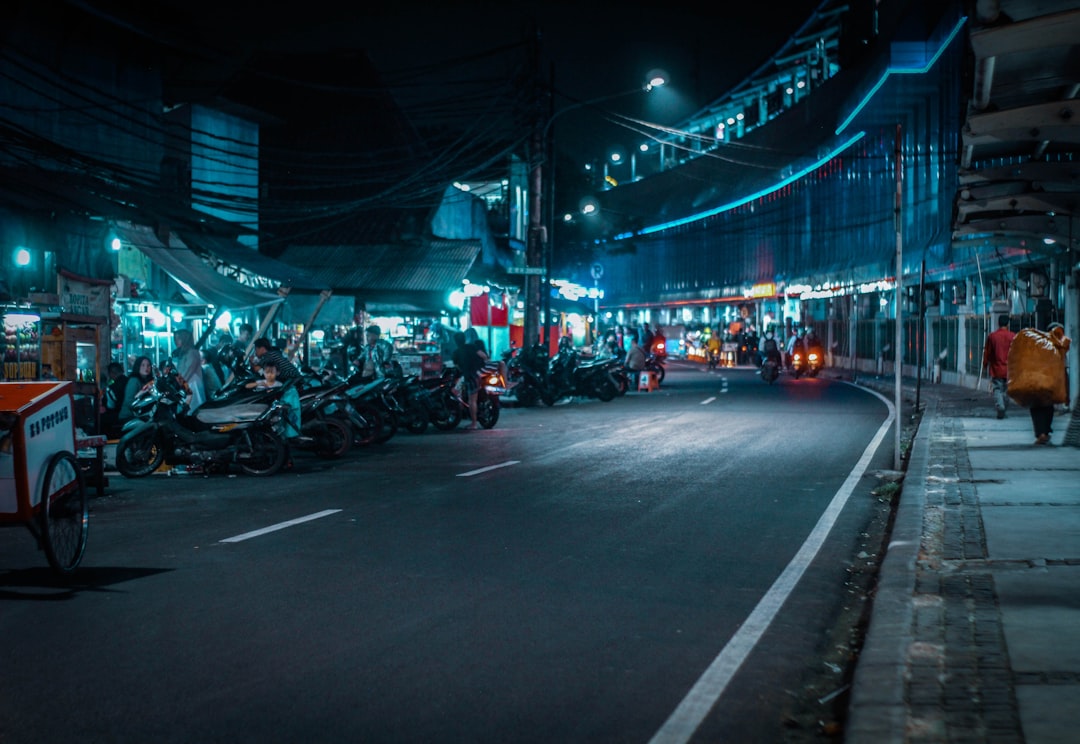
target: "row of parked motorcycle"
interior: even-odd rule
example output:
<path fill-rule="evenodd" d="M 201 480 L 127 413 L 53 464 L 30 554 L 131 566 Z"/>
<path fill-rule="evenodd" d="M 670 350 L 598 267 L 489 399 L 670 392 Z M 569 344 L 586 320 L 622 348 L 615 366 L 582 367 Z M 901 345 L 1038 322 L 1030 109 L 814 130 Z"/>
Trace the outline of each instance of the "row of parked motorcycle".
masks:
<path fill-rule="evenodd" d="M 577 350 L 569 344 L 560 344 L 556 355 L 550 358 L 544 346 L 538 344 L 530 349 L 513 349 L 504 356 L 508 376 L 518 405 L 528 407 L 542 403 L 550 407 L 560 400 L 575 397 L 595 398 L 606 402 L 626 393 L 636 382 L 636 373 L 627 369 L 622 358 L 617 356 L 582 358 Z M 653 373 L 659 383 L 663 383 L 664 373 L 663 358 L 650 353 L 646 358 L 644 371 Z"/>
<path fill-rule="evenodd" d="M 279 472 L 290 460 L 292 450 L 309 451 L 322 458 L 340 458 L 356 447 L 386 442 L 401 430 L 420 435 L 430 427 L 448 432 L 471 418 L 469 408 L 460 391 L 460 370 L 449 366 L 438 376 L 396 375 L 365 381 L 355 374 L 345 377 L 331 370 L 303 369 L 303 379 L 274 388 L 247 387 L 259 377 L 239 375 L 192 413 L 186 409 L 190 391 L 174 369 L 167 370 L 140 394 L 132 407 L 135 416 L 125 424 L 115 452 L 116 470 L 128 478 L 146 477 L 164 465 L 193 467 L 207 473 L 224 472 L 235 466 L 249 475 L 266 476 Z M 572 347 L 565 347 L 549 359 L 540 346 L 522 352 L 517 349 L 504 356 L 504 364 L 488 363 L 480 373 L 477 400 L 477 424 L 489 430 L 499 421 L 502 395 L 511 387 L 518 406 L 551 405 L 566 397 L 580 396 L 609 401 L 629 390 L 634 376 L 618 359 L 582 360 Z M 662 360 L 652 356 L 646 364 L 662 382 L 664 371 Z"/>

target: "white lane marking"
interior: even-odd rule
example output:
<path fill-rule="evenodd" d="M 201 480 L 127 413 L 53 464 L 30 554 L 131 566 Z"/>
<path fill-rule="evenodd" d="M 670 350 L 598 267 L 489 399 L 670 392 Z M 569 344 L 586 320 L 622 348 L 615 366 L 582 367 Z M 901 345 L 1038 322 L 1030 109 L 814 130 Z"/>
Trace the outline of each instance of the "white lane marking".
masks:
<path fill-rule="evenodd" d="M 457 477 L 469 477 L 493 470 L 518 464 L 521 461 L 511 460 L 502 463 L 462 473 L 457 474 Z"/>
<path fill-rule="evenodd" d="M 715 396 L 706 399 L 701 402 L 701 405 L 705 405 L 710 403 L 716 400 Z"/>
<path fill-rule="evenodd" d="M 273 525 L 232 537 L 221 540 L 219 541 L 223 543 L 234 543 L 242 541 L 302 523 L 328 516 L 343 511 L 340 509 L 329 509 L 309 515 Z"/>
<path fill-rule="evenodd" d="M 875 391 L 859 388 L 875 395 L 886 403 L 889 414 L 836 494 L 801 548 L 728 643 L 706 670 L 656 734 L 650 739 L 650 744 L 684 744 L 688 742 L 760 639 L 820 549 L 855 487 L 863 476 L 883 438 L 890 429 L 896 413 L 893 404 Z"/>

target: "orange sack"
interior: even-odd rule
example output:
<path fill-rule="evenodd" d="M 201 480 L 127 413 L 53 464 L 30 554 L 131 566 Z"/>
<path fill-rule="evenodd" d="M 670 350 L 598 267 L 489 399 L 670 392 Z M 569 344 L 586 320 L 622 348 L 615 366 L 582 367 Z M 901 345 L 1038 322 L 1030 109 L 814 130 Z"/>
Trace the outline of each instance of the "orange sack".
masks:
<path fill-rule="evenodd" d="M 1044 332 L 1031 328 L 1023 329 L 1016 334 L 1008 353 L 1008 376 L 1007 390 L 1009 397 L 1019 405 L 1025 407 L 1050 405 L 1067 402 L 1068 396 L 1064 358 L 1070 344 L 1069 339 L 1064 337 L 1063 329 L 1059 327 L 1050 332 Z"/>

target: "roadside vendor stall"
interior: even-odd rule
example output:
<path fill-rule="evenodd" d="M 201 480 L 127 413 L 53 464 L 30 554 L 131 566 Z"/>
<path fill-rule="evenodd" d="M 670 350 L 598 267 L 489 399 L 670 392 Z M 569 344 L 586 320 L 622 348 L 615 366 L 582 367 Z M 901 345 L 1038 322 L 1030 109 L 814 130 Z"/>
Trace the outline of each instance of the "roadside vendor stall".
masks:
<path fill-rule="evenodd" d="M 0 526 L 25 525 L 46 552 L 46 558 L 53 569 L 63 574 L 71 573 L 80 563 L 86 545 L 88 520 L 88 502 L 82 471 L 75 453 L 76 439 L 74 421 L 73 382 L 0 382 Z"/>

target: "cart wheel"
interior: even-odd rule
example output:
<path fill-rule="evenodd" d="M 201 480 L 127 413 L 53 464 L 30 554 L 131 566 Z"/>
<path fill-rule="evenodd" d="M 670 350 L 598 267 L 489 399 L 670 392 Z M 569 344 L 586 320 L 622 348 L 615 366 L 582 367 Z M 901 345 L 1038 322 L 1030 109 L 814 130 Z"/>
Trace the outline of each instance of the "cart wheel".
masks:
<path fill-rule="evenodd" d="M 77 568 L 83 556 L 88 534 L 88 501 L 85 483 L 76 458 L 71 452 L 61 451 L 53 455 L 48 462 L 43 481 L 40 509 L 41 531 L 47 560 L 54 570 L 66 576 Z"/>

